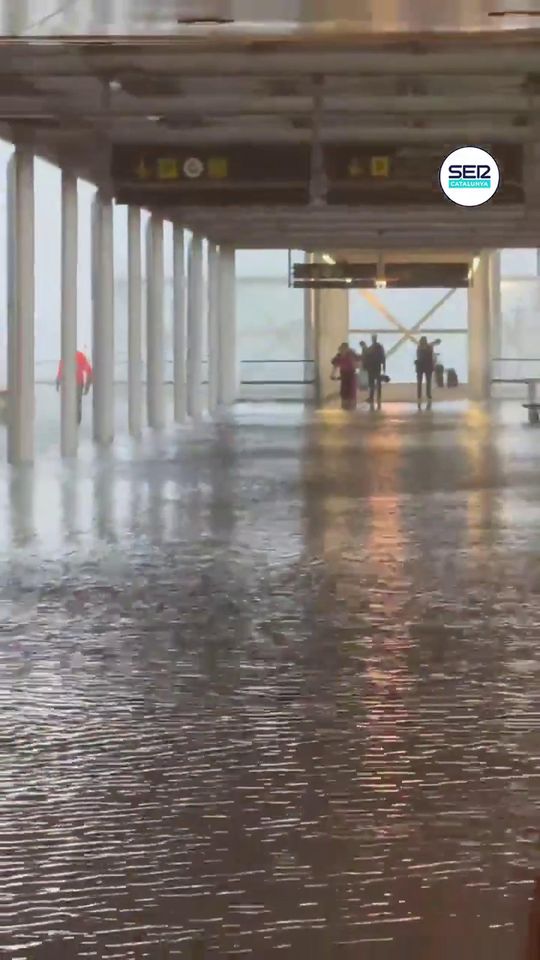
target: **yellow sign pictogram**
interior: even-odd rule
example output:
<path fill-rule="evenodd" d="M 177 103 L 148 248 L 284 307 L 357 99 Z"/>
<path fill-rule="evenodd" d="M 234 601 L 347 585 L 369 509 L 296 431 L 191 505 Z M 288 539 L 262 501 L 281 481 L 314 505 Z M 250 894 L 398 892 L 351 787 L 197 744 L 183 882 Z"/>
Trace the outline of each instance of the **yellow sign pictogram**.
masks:
<path fill-rule="evenodd" d="M 370 171 L 372 177 L 388 177 L 390 173 L 390 158 L 387 156 L 372 156 L 370 162 Z"/>
<path fill-rule="evenodd" d="M 353 178 L 361 177 L 365 173 L 364 168 L 357 157 L 354 157 L 350 162 L 348 166 L 348 175 Z"/>
<path fill-rule="evenodd" d="M 229 171 L 227 158 L 218 156 L 209 158 L 207 162 L 207 173 L 209 178 L 214 179 L 227 179 Z"/>
<path fill-rule="evenodd" d="M 179 164 L 177 159 L 173 158 L 160 158 L 157 162 L 157 175 L 159 180 L 175 180 L 179 178 Z"/>
<path fill-rule="evenodd" d="M 138 179 L 143 180 L 149 179 L 151 176 L 151 172 L 144 158 L 141 158 L 135 169 L 135 172 Z"/>

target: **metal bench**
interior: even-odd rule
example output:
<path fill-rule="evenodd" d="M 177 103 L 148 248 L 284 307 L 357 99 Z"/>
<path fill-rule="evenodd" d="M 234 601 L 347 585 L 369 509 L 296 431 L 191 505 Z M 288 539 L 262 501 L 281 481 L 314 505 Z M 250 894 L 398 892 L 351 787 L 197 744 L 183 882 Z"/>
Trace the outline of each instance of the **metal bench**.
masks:
<path fill-rule="evenodd" d="M 526 403 L 522 405 L 528 412 L 528 419 L 530 424 L 536 424 L 540 422 L 540 403 Z"/>
<path fill-rule="evenodd" d="M 521 405 L 528 411 L 528 421 L 532 424 L 536 424 L 540 422 L 540 404 L 537 400 L 537 386 L 540 382 L 540 378 L 494 378 L 491 383 L 502 384 L 525 384 L 527 388 L 527 402 Z"/>

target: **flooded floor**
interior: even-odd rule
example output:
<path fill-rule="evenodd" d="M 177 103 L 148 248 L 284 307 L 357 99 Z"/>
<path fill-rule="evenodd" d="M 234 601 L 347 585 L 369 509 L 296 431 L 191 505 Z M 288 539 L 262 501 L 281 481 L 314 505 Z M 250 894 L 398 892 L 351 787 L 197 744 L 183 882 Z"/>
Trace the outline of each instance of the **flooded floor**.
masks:
<path fill-rule="evenodd" d="M 458 406 L 421 413 L 397 405 L 378 415 L 306 414 L 299 408 L 240 408 L 233 420 L 145 441 L 138 449 L 120 441 L 113 452 L 97 458 L 85 444 L 77 466 L 66 467 L 46 452 L 31 472 L 0 469 L 0 736 L 0 887 L 2 922 L 0 956 L 24 960 L 178 958 L 231 958 L 344 960 L 521 960 L 532 876 L 538 871 L 540 804 L 540 431 L 521 424 L 521 412 L 486 414 Z"/>

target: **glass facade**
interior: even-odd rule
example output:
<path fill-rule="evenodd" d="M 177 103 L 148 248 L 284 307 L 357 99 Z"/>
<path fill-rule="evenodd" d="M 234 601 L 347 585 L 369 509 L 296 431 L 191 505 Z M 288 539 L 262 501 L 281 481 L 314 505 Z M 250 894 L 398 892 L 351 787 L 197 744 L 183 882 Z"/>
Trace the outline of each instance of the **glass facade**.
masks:
<path fill-rule="evenodd" d="M 445 290 L 438 289 L 360 290 L 351 290 L 349 294 L 349 315 L 350 343 L 356 349 L 361 339 L 368 341 L 372 333 L 376 333 L 387 354 L 387 370 L 394 382 L 409 383 L 415 380 L 415 368 L 416 346 L 420 336 L 425 335 L 429 340 L 442 339 L 437 355 L 445 367 L 455 369 L 461 382 L 466 382 L 468 372 L 467 289 Z"/>
<path fill-rule="evenodd" d="M 287 250 L 257 251 L 239 250 L 236 257 L 236 276 L 237 341 L 241 378 L 244 384 L 265 382 L 265 395 L 282 396 L 287 382 L 303 380 L 304 373 L 304 291 L 288 287 L 288 254 Z M 304 254 L 295 250 L 292 254 L 293 261 L 303 261 Z"/>

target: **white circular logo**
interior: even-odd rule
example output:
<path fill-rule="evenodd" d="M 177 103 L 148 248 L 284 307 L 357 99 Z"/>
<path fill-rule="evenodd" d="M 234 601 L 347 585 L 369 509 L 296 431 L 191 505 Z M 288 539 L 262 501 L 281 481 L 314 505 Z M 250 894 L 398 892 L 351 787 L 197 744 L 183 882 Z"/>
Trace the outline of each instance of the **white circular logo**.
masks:
<path fill-rule="evenodd" d="M 204 171 L 204 164 L 199 158 L 191 157 L 184 162 L 183 171 L 188 178 L 193 179 L 200 177 Z"/>
<path fill-rule="evenodd" d="M 440 169 L 439 176 L 441 188 L 447 197 L 458 205 L 470 207 L 481 205 L 491 199 L 499 188 L 500 174 L 498 166 L 493 157 L 486 151 L 477 147 L 469 146 L 460 148 L 452 152 L 444 161 Z"/>

